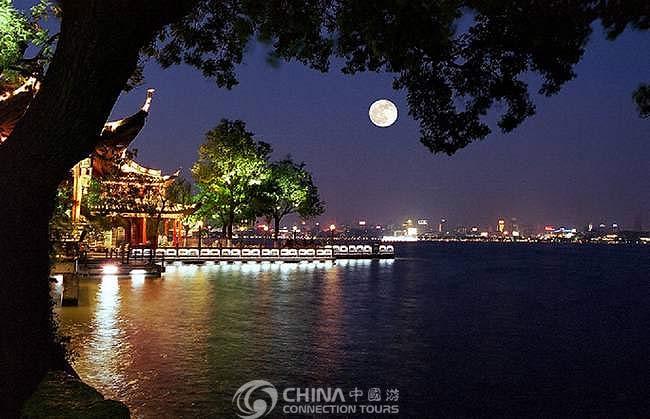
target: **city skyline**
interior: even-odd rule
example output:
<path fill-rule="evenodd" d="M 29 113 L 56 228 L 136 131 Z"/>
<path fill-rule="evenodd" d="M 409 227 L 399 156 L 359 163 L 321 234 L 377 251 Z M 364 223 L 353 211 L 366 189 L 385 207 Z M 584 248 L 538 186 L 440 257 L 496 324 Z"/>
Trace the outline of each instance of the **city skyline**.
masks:
<path fill-rule="evenodd" d="M 492 223 L 485 224 L 477 223 L 462 223 L 454 222 L 454 219 L 445 217 L 440 219 L 421 217 L 409 217 L 393 220 L 360 219 L 356 220 L 337 220 L 320 217 L 305 221 L 294 215 L 289 217 L 281 223 L 281 229 L 288 229 L 301 226 L 301 224 L 311 227 L 319 227 L 323 231 L 328 231 L 330 225 L 334 225 L 338 231 L 345 228 L 353 230 L 366 230 L 371 231 L 376 229 L 387 230 L 401 230 L 408 224 L 418 229 L 418 233 L 431 232 L 436 233 L 453 232 L 463 228 L 469 230 L 473 228 L 478 228 L 477 232 L 500 232 L 499 222 L 504 221 L 504 231 L 525 231 L 532 234 L 539 234 L 550 228 L 556 229 L 563 228 L 574 228 L 579 231 L 609 230 L 614 229 L 622 231 L 649 231 L 648 224 L 634 225 L 626 225 L 615 221 L 601 220 L 596 220 L 580 224 L 566 224 L 550 222 L 533 222 L 515 217 L 502 217 L 494 219 Z M 261 221 L 257 226 L 264 225 Z M 421 224 L 424 220 L 428 224 Z"/>

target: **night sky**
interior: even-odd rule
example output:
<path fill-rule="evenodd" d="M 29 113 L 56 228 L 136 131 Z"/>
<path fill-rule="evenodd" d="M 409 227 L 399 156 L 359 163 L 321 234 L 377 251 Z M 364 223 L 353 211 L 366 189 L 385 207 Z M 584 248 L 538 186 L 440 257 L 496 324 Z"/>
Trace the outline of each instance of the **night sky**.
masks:
<path fill-rule="evenodd" d="M 640 119 L 630 96 L 641 81 L 650 81 L 650 38 L 647 33 L 626 32 L 615 42 L 606 41 L 598 27 L 577 70 L 578 78 L 566 85 L 559 95 L 548 98 L 536 97 L 537 114 L 508 136 L 497 132 L 450 157 L 430 154 L 419 142 L 418 124 L 409 117 L 404 92 L 391 89 L 392 75 L 369 73 L 349 77 L 338 72 L 336 61 L 331 72 L 325 75 L 293 63 L 274 68 L 266 64 L 264 47 L 256 45 L 238 69 L 240 84 L 230 91 L 221 89 L 186 65 L 162 71 L 154 62 L 147 66 L 145 86 L 121 97 L 112 115 L 114 119 L 134 112 L 139 107 L 148 86 L 157 90 L 146 127 L 134 143 L 142 163 L 171 172 L 180 167 L 187 176 L 205 132 L 223 118 L 242 119 L 257 136 L 273 146 L 276 159 L 289 153 L 311 168 L 327 207 L 323 222 L 352 223 L 362 218 L 374 223 L 399 222 L 406 218 L 447 218 L 450 227 L 461 225 L 495 225 L 497 217 L 517 217 L 521 224 L 535 226 L 547 224 L 583 226 L 590 222 L 617 222 L 624 227 L 650 226 L 650 120 Z M 401 113 L 396 124 L 389 128 L 377 128 L 368 120 L 367 111 L 373 100 L 384 97 L 395 101 Z"/>

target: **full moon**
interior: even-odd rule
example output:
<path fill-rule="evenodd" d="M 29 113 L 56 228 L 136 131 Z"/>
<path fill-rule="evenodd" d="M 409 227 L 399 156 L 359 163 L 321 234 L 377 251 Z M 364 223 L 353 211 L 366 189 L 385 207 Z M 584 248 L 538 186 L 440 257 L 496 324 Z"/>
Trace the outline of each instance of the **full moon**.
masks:
<path fill-rule="evenodd" d="M 388 127 L 392 125 L 397 119 L 398 115 L 398 110 L 394 103 L 389 100 L 385 99 L 381 99 L 376 101 L 370 106 L 369 111 L 369 116 L 372 123 L 379 127 Z"/>

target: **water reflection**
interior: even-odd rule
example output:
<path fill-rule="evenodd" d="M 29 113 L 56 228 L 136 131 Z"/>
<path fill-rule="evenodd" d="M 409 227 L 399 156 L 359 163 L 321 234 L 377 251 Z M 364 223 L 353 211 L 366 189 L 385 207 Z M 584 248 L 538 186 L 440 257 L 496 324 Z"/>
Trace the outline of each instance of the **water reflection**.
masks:
<path fill-rule="evenodd" d="M 321 300 L 319 306 L 320 310 L 316 322 L 314 345 L 314 349 L 319 359 L 329 367 L 322 370 L 322 374 L 318 377 L 318 381 L 324 385 L 332 385 L 327 382 L 329 377 L 338 375 L 338 371 L 342 366 L 343 356 L 343 333 L 342 329 L 343 315 L 344 308 L 342 304 L 342 272 L 338 269 L 330 269 L 326 271 L 325 281 L 321 293 Z"/>
<path fill-rule="evenodd" d="M 107 395 L 124 401 L 130 406 L 135 417 L 179 417 L 232 416 L 230 401 L 235 390 L 245 381 L 262 378 L 278 383 L 333 384 L 344 375 L 349 315 L 355 312 L 356 304 L 346 300 L 346 289 L 359 287 L 364 281 L 359 275 L 375 266 L 383 269 L 391 265 L 352 260 L 333 263 L 263 263 L 186 265 L 170 264 L 162 278 L 150 278 L 137 274 L 124 278 L 106 276 L 100 279 L 83 279 L 81 285 L 87 296 L 79 307 L 58 308 L 63 332 L 73 337 L 72 345 L 79 354 L 74 364 L 80 375 Z"/>
<path fill-rule="evenodd" d="M 91 383 L 106 388 L 109 394 L 117 396 L 124 382 L 123 371 L 129 367 L 132 354 L 131 347 L 125 335 L 119 313 L 121 303 L 120 288 L 120 281 L 116 275 L 105 275 L 100 279 L 98 284 L 93 284 L 96 288 L 96 294 L 92 296 L 93 316 L 90 320 L 90 327 L 91 333 L 85 337 L 85 345 L 76 348 L 79 355 L 76 363 L 80 369 L 88 372 L 88 378 Z M 70 309 L 77 312 L 84 308 L 80 307 Z"/>
<path fill-rule="evenodd" d="M 146 278 L 144 274 L 131 274 L 131 286 L 134 288 L 140 288 L 144 285 L 145 281 Z"/>

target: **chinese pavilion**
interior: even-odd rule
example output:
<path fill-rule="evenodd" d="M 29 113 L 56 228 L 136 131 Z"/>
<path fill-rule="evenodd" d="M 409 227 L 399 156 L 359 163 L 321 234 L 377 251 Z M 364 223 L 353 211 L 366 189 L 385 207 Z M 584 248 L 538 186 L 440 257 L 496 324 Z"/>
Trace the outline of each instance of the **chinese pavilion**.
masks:
<path fill-rule="evenodd" d="M 162 222 L 162 237 L 167 238 L 171 234 L 173 244 L 177 244 L 181 225 L 180 221 L 187 212 L 187 207 L 180 205 L 164 204 L 166 189 L 179 174 L 163 175 L 161 170 L 146 167 L 136 162 L 128 150 L 129 146 L 143 128 L 149 112 L 154 90 L 149 88 L 143 107 L 136 113 L 123 119 L 106 123 L 101 133 L 98 145 L 90 156 L 72 167 L 72 205 L 70 217 L 74 226 L 87 222 L 82 214 L 82 203 L 89 192 L 92 183 L 100 184 L 103 197 L 101 212 L 128 221 L 128 227 L 114 228 L 110 231 L 105 232 L 105 244 L 112 247 L 124 242 L 134 245 L 151 243 L 158 244 L 158 234 L 147 234 L 147 223 L 153 218 Z M 25 112 L 40 86 L 36 79 L 30 78 L 21 86 L 14 90 L 0 95 L 0 144 L 8 138 L 15 125 Z M 100 208 L 87 208 L 90 214 L 97 213 Z"/>

